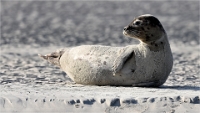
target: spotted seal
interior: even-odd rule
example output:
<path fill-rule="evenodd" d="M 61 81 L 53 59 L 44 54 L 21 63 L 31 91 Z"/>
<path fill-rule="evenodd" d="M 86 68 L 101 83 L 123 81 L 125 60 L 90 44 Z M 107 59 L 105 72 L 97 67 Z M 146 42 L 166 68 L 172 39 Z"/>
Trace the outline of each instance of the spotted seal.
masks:
<path fill-rule="evenodd" d="M 48 61 L 53 64 L 59 66 L 62 70 L 66 72 L 69 77 L 74 81 L 79 84 L 92 85 L 104 85 L 127 86 L 157 87 L 163 84 L 167 79 L 171 71 L 173 63 L 172 55 L 167 35 L 163 27 L 158 19 L 154 16 L 149 14 L 145 14 L 138 17 L 133 20 L 128 26 L 124 27 L 123 34 L 131 38 L 135 38 L 139 40 L 141 44 L 135 45 L 130 45 L 123 47 L 116 47 L 96 45 L 86 45 L 62 49 L 47 55 L 39 55 Z"/>

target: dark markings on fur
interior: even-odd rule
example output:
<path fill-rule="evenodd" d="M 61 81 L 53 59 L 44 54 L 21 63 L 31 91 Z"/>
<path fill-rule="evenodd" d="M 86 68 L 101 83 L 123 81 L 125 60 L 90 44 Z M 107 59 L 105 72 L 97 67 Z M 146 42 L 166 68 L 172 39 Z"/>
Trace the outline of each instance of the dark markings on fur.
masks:
<path fill-rule="evenodd" d="M 147 34 L 146 39 L 146 41 L 149 41 L 150 38 Z"/>

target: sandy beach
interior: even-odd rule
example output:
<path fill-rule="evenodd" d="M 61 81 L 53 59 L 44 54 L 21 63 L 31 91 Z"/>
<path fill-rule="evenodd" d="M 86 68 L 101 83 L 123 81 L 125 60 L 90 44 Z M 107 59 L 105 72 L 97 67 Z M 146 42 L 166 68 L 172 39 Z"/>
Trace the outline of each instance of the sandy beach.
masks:
<path fill-rule="evenodd" d="M 1 14 L 0 65 L 0 113 L 11 113 L 15 112 L 26 113 L 68 113 L 72 112 L 89 113 L 177 113 L 200 113 L 200 86 L 199 69 L 200 59 L 199 55 L 200 51 L 199 42 L 200 37 L 199 16 L 199 12 L 200 8 L 199 1 L 124 1 L 99 1 L 95 2 L 87 1 L 47 1 L 1 1 Z M 50 64 L 39 57 L 38 54 L 46 54 L 54 51 L 60 48 L 91 44 L 96 45 L 123 46 L 140 43 L 136 40 L 125 37 L 122 33 L 123 28 L 131 22 L 133 18 L 146 13 L 152 14 L 159 19 L 167 32 L 173 55 L 174 61 L 173 68 L 165 84 L 158 88 L 103 86 L 92 86 L 77 84 L 72 81 L 66 74 L 57 67 Z"/>

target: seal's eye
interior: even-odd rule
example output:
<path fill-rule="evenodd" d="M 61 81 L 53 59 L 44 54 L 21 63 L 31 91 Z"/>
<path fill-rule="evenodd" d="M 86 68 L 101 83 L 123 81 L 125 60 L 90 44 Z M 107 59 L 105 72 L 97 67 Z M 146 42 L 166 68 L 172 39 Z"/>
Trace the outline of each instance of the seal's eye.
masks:
<path fill-rule="evenodd" d="M 134 25 L 140 25 L 141 23 L 141 21 L 136 21 L 135 20 Z"/>

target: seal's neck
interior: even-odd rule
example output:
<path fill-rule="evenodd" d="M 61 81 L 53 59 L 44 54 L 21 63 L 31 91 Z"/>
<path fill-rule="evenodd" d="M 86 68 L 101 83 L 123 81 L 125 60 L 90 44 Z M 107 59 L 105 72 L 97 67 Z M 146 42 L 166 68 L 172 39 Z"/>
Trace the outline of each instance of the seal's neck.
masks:
<path fill-rule="evenodd" d="M 150 51 L 158 52 L 156 51 L 161 51 L 166 47 L 164 46 L 169 45 L 168 38 L 167 40 L 167 35 L 164 33 L 160 39 L 159 37 L 159 39 L 154 41 L 144 42 L 140 40 L 140 44 L 142 44 L 142 45 L 147 47 L 151 50 Z"/>

